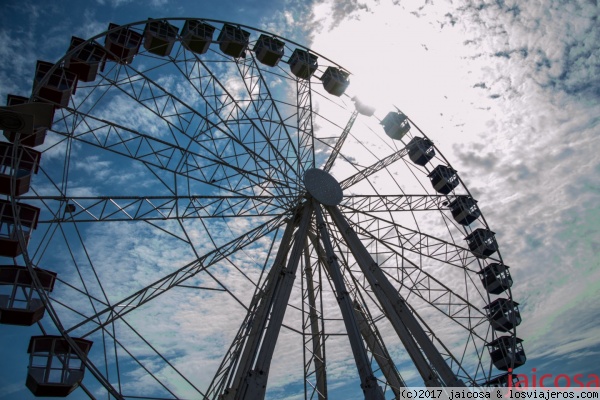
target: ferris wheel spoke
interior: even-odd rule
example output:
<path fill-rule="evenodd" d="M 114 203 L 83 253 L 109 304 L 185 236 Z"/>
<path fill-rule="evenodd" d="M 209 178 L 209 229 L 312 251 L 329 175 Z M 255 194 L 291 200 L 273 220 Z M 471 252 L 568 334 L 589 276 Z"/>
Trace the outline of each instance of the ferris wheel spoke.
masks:
<path fill-rule="evenodd" d="M 246 93 L 250 100 L 248 106 L 253 108 L 249 114 L 257 116 L 256 120 L 260 126 L 260 130 L 268 143 L 276 152 L 281 162 L 279 169 L 290 179 L 295 174 L 294 167 L 289 161 L 289 159 L 298 159 L 298 150 L 293 146 L 294 142 L 285 122 L 290 116 L 284 117 L 281 111 L 274 100 L 264 76 L 261 68 L 258 64 L 255 57 L 251 56 L 250 58 L 237 62 L 236 65 L 241 77 L 243 77 Z"/>
<path fill-rule="evenodd" d="M 235 64 L 240 78 L 242 79 L 246 94 L 235 96 L 217 77 L 210 64 L 195 55 L 190 59 L 185 58 L 182 60 L 174 59 L 177 70 L 183 75 L 195 92 L 203 98 L 207 107 L 206 118 L 214 117 L 218 126 L 223 126 L 225 131 L 231 136 L 238 139 L 238 143 L 251 143 L 260 144 L 253 149 L 246 147 L 246 151 L 252 154 L 258 164 L 265 162 L 264 170 L 268 170 L 277 175 L 279 180 L 291 179 L 295 171 L 287 159 L 297 154 L 290 141 L 280 139 L 281 132 L 288 138 L 289 133 L 282 117 L 279 112 L 264 81 L 258 65 L 254 62 L 247 66 L 245 61 L 236 61 Z"/>
<path fill-rule="evenodd" d="M 296 79 L 296 98 L 297 113 L 296 118 L 298 133 L 298 176 L 307 169 L 315 167 L 315 143 L 315 136 L 313 124 L 315 112 L 312 103 L 311 80 Z"/>
<path fill-rule="evenodd" d="M 343 190 L 347 189 L 376 173 L 385 169 L 408 154 L 408 148 L 404 147 L 398 151 L 378 161 L 367 167 L 362 168 L 355 174 L 339 183 L 342 189 Z"/>
<path fill-rule="evenodd" d="M 350 132 L 359 113 L 356 109 L 355 109 L 342 133 L 331 152 L 328 159 L 322 169 L 328 173 L 335 162 Z"/>
<path fill-rule="evenodd" d="M 88 196 L 84 197 L 66 196 L 21 196 L 24 201 L 33 200 L 42 201 L 49 210 L 55 210 L 49 219 L 40 218 L 38 224 L 47 224 L 59 222 L 108 222 L 131 221 L 146 221 L 176 219 L 223 218 L 261 218 L 279 216 L 282 209 L 288 209 L 296 198 L 291 197 L 285 198 L 270 196 L 203 196 Z M 64 211 L 64 204 L 73 205 Z"/>
<path fill-rule="evenodd" d="M 457 195 L 414 195 L 410 194 L 392 195 L 359 195 L 351 194 L 345 196 L 340 205 L 353 210 L 360 210 L 365 213 L 384 212 L 388 213 L 391 211 L 419 211 L 448 210 L 447 204 L 450 203 L 458 197 Z"/>
<path fill-rule="evenodd" d="M 66 139 L 71 138 L 83 143 L 132 159 L 145 165 L 174 173 L 187 179 L 210 185 L 229 192 L 238 193 L 258 187 L 268 192 L 271 187 L 286 186 L 285 182 L 275 182 L 273 177 L 247 170 L 244 165 L 239 166 L 237 161 L 230 163 L 232 157 L 223 157 L 213 149 L 199 141 L 190 141 L 185 148 L 158 138 L 86 114 L 78 113 L 75 117 L 81 120 L 77 125 L 76 131 L 66 126 L 64 131 L 60 130 L 60 120 L 53 128 L 54 132 Z M 192 151 L 190 147 L 192 143 L 196 144 L 202 152 Z M 245 177 L 246 183 L 241 186 L 240 177 Z M 267 181 L 268 186 L 264 185 Z"/>
<path fill-rule="evenodd" d="M 355 227 L 357 233 L 361 238 L 365 246 L 370 247 L 377 245 L 377 253 L 381 269 L 388 279 L 396 284 L 400 292 L 408 292 L 405 298 L 408 302 L 412 294 L 437 310 L 464 329 L 482 340 L 486 339 L 476 330 L 487 324 L 488 320 L 484 312 L 467 298 L 438 279 L 432 274 L 409 259 L 399 250 L 390 246 L 387 242 L 372 234 L 367 230 L 360 227 Z M 389 263 L 391 267 L 385 267 Z"/>
<path fill-rule="evenodd" d="M 387 243 L 390 247 L 398 249 L 398 252 L 407 251 L 419 256 L 424 256 L 473 273 L 478 273 L 479 260 L 469 249 L 432 235 L 425 234 L 417 230 L 409 228 L 383 217 L 380 213 L 374 213 L 370 214 L 364 213 L 359 209 L 354 209 L 350 207 L 343 207 L 347 216 L 354 226 L 360 227 L 360 229 L 372 232 L 376 232 L 376 236 Z M 499 261 L 494 258 L 489 257 L 490 261 Z"/>
<path fill-rule="evenodd" d="M 89 324 L 96 325 L 85 332 L 82 337 L 88 336 L 112 322 L 121 318 L 125 315 L 182 283 L 240 250 L 248 246 L 277 229 L 284 223 L 287 218 L 285 214 L 274 218 L 253 229 L 220 247 L 205 254 L 199 259 L 193 261 L 119 301 L 115 302 L 109 307 L 103 309 L 67 329 L 67 333 L 80 330 Z M 96 321 L 104 315 L 104 322 L 97 325 Z"/>
<path fill-rule="evenodd" d="M 260 176 L 264 179 L 269 179 L 272 172 L 276 170 L 271 158 L 265 158 L 265 153 L 270 157 L 258 138 L 248 136 L 256 134 L 255 124 L 249 132 L 236 123 L 238 116 L 235 111 L 240 111 L 235 104 L 235 99 L 228 95 L 231 101 L 221 103 L 219 108 L 213 108 L 211 100 L 205 102 L 210 111 L 203 115 L 194 108 L 142 72 L 129 66 L 123 70 L 127 71 L 126 78 L 110 79 L 105 74 L 104 78 L 132 100 L 141 104 L 154 115 L 164 121 L 176 144 L 177 136 L 181 134 L 189 140 L 189 145 L 199 145 L 210 154 L 214 154 L 216 160 L 223 158 L 227 159 L 239 172 L 244 171 Z M 215 149 L 207 149 L 203 143 L 211 144 Z M 207 86 L 213 88 L 221 82 L 216 82 Z M 281 190 L 281 185 L 276 185 L 275 190 Z M 129 73 L 130 68 L 134 73 L 133 78 Z M 177 117 L 175 123 L 168 120 Z M 161 99 L 160 105 L 156 101 L 157 97 Z M 259 137 L 264 134 L 258 130 Z M 283 177 L 280 181 L 285 182 Z"/>

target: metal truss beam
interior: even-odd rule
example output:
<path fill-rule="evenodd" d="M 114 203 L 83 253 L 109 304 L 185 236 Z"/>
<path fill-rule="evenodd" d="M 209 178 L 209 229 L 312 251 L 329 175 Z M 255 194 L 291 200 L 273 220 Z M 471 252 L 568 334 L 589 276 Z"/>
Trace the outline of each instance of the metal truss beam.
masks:
<path fill-rule="evenodd" d="M 303 308 L 303 314 L 308 314 L 303 320 L 303 327 L 305 355 L 304 365 L 305 385 L 305 396 L 312 399 L 316 393 L 318 400 L 326 400 L 328 396 L 327 393 L 327 381 L 325 347 L 325 338 L 323 320 L 322 298 L 320 296 L 319 309 L 317 303 L 317 294 L 322 296 L 322 281 L 319 276 L 314 275 L 321 272 L 318 258 L 311 264 L 310 250 L 307 242 L 305 249 L 305 265 L 304 274 L 306 287 L 303 291 L 303 307 L 308 306 L 308 312 Z M 308 379 L 314 374 L 314 384 Z M 309 387 L 310 386 L 313 392 L 308 396 Z M 311 349 L 310 353 L 307 349 Z M 311 364 L 313 368 L 311 371 Z"/>
<path fill-rule="evenodd" d="M 408 151 L 407 147 L 406 147 L 392 154 L 363 169 L 352 176 L 344 180 L 340 183 L 342 190 L 348 189 L 350 187 L 374 174 L 386 168 L 395 162 L 401 159 L 407 155 Z"/>
<path fill-rule="evenodd" d="M 79 126 L 73 133 L 68 125 L 63 129 L 59 120 L 53 127 L 53 132 L 68 139 L 72 139 L 137 161 L 147 166 L 174 173 L 185 178 L 231 192 L 240 194 L 245 190 L 266 187 L 265 182 L 270 182 L 269 187 L 288 187 L 285 182 L 275 182 L 272 176 L 265 175 L 264 170 L 249 166 L 248 162 L 242 162 L 249 157 L 241 157 L 222 155 L 218 149 L 212 149 L 206 145 L 206 140 L 198 141 L 192 139 L 183 146 L 173 143 L 145 134 L 75 111 L 79 120 Z M 218 142 L 216 138 L 214 143 L 222 143 L 224 148 L 228 144 L 222 139 Z M 284 195 L 284 193 L 273 193 L 273 195 Z M 246 179 L 240 181 L 240 175 Z"/>
<path fill-rule="evenodd" d="M 176 219 L 252 217 L 275 217 L 291 207 L 292 202 L 297 201 L 296 197 L 252 196 L 247 196 L 100 196 L 96 197 L 22 196 L 20 200 L 38 200 L 46 204 L 53 214 L 51 219 L 40 218 L 39 223 L 71 222 L 126 221 L 146 221 Z M 75 206 L 74 210 L 64 211 L 67 204 Z"/>
<path fill-rule="evenodd" d="M 479 267 L 478 258 L 467 248 L 445 240 L 440 239 L 434 236 L 425 234 L 413 229 L 405 227 L 389 219 L 389 214 L 385 215 L 378 213 L 364 214 L 362 210 L 344 206 L 343 208 L 350 221 L 355 225 L 360 227 L 366 231 L 371 232 L 378 237 L 388 237 L 391 239 L 386 241 L 391 247 L 410 252 L 422 256 L 428 257 L 462 269 L 466 269 L 472 272 L 479 272 Z M 489 257 L 488 260 L 499 261 L 493 257 Z M 475 269 L 468 267 L 474 265 Z"/>
<path fill-rule="evenodd" d="M 251 56 L 241 60 L 236 63 L 240 74 L 243 78 L 247 94 L 250 99 L 251 111 L 252 115 L 256 115 L 256 124 L 260 124 L 259 128 L 272 148 L 276 149 L 278 154 L 281 159 L 281 171 L 283 175 L 292 178 L 296 172 L 288 160 L 298 158 L 298 151 L 295 147 L 287 125 L 283 122 L 287 119 L 281 113 L 271 94 L 269 87 L 261 71 L 261 67 L 257 62 L 253 53 L 250 52 Z"/>
<path fill-rule="evenodd" d="M 388 384 L 392 390 L 396 398 L 400 398 L 400 388 L 407 386 L 400 376 L 388 351 L 381 337 L 369 314 L 361 306 L 357 300 L 354 300 L 354 309 L 361 333 L 366 344 L 376 361 Z"/>
<path fill-rule="evenodd" d="M 315 167 L 314 142 L 313 119 L 312 94 L 310 78 L 306 80 L 301 79 L 297 79 L 297 118 L 298 150 L 299 156 L 297 162 L 298 176 L 302 178 L 304 170 Z"/>
<path fill-rule="evenodd" d="M 361 334 L 369 352 L 376 361 L 386 380 L 388 385 L 391 387 L 393 392 L 398 396 L 399 388 L 406 386 L 399 374 L 387 350 L 379 332 L 368 310 L 362 308 L 356 297 L 360 296 L 358 289 L 357 282 L 348 282 L 344 276 L 345 285 L 354 293 L 355 298 L 352 301 L 355 317 Z M 309 234 L 313 244 L 316 249 L 321 261 L 330 275 L 331 273 L 328 267 L 327 258 L 324 250 L 314 235 Z M 346 262 L 342 259 L 340 262 L 349 270 Z"/>
<path fill-rule="evenodd" d="M 283 214 L 274 218 L 218 248 L 207 253 L 198 259 L 193 261 L 156 281 L 151 284 L 116 303 L 103 309 L 66 330 L 67 334 L 90 324 L 94 324 L 93 328 L 78 336 L 86 337 L 141 306 L 210 267 L 279 228 L 285 222 L 287 215 Z"/>
<path fill-rule="evenodd" d="M 358 115 L 358 111 L 354 110 L 349 120 L 340 137 L 337 141 L 334 148 L 330 154 L 328 159 L 322 169 L 327 172 L 329 172 L 341 150 L 341 149 L 351 130 Z"/>
<path fill-rule="evenodd" d="M 424 380 L 426 386 L 437 386 L 441 385 L 453 387 L 465 385 L 457 378 L 438 351 L 398 292 L 391 284 L 384 273 L 375 262 L 356 234 L 337 207 L 326 207 L 339 231 L 350 249 L 383 309 L 399 336 Z M 412 343 L 413 339 L 421 349 L 416 348 Z M 427 357 L 427 362 L 423 357 Z"/>
<path fill-rule="evenodd" d="M 364 344 L 362 340 L 352 301 L 346 288 L 337 257 L 334 252 L 332 244 L 327 227 L 324 220 L 320 206 L 316 201 L 313 201 L 315 208 L 316 219 L 318 232 L 324 249 L 331 280 L 335 289 L 338 302 L 343 318 L 358 372 L 361 382 L 361 387 L 365 396 L 365 400 L 383 400 L 384 396 L 383 392 L 376 379 L 371 368 L 371 364 Z"/>
<path fill-rule="evenodd" d="M 449 210 L 448 204 L 459 196 L 453 195 L 417 195 L 408 194 L 404 195 L 345 195 L 340 205 L 349 209 L 355 210 L 359 210 L 364 213 L 399 211 L 420 211 Z"/>
<path fill-rule="evenodd" d="M 238 388 L 245 375 L 235 373 L 239 370 L 249 371 L 252 367 L 251 362 L 254 355 L 249 349 L 256 349 L 259 345 L 261 334 L 264 329 L 272 295 L 277 282 L 277 278 L 285 267 L 285 263 L 292 241 L 295 225 L 295 218 L 291 218 L 287 223 L 274 260 L 263 284 L 254 294 L 246 316 L 228 351 L 222 361 L 207 391 L 207 398 L 216 398 L 229 395 L 232 388 Z M 235 396 L 235 389 L 231 394 L 231 396 Z"/>
<path fill-rule="evenodd" d="M 297 270 L 305 245 L 312 212 L 311 206 L 306 206 L 301 212 L 299 226 L 294 238 L 294 243 L 286 265 L 286 260 L 291 243 L 293 223 L 289 223 L 283 238 L 287 242 L 282 242 L 274 263 L 269 273 L 264 292 L 259 295 L 260 299 L 256 308 L 249 319 L 252 325 L 249 332 L 239 332 L 243 335 L 235 339 L 236 346 L 241 352 L 235 363 L 235 375 L 231 363 L 229 368 L 230 384 L 223 393 L 223 398 L 227 400 L 260 399 L 264 398 L 272 358 L 277 340 L 288 304 Z"/>

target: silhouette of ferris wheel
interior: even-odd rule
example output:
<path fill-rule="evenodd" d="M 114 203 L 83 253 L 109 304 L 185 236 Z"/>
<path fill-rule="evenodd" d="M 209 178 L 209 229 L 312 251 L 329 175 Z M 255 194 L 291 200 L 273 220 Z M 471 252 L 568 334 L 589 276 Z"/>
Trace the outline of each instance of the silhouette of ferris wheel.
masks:
<path fill-rule="evenodd" d="M 225 21 L 173 18 L 109 25 L 107 31 L 89 39 L 72 38 L 66 55 L 57 62 L 38 61 L 31 96 L 9 95 L 0 119 L 6 140 L 0 143 L 1 164 L 0 323 L 40 327 L 40 333 L 31 336 L 26 386 L 37 396 L 65 396 L 76 390 L 117 398 L 187 398 L 252 399 L 284 393 L 314 399 L 332 398 L 340 382 L 354 381 L 353 388 L 367 399 L 396 398 L 402 386 L 506 386 L 509 370 L 525 363 L 525 353 L 515 331 L 522 319 L 511 293 L 512 277 L 499 252 L 495 236 L 465 185 L 431 140 L 400 109 L 388 110 L 381 115 L 353 94 L 348 70 L 302 45 L 258 29 Z"/>

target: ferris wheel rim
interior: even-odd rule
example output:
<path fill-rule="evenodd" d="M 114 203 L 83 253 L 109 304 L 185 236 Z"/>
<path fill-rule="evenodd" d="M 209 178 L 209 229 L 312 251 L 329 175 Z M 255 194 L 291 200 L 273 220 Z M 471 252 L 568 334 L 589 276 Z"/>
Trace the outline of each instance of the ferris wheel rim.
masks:
<path fill-rule="evenodd" d="M 177 21 L 188 20 L 192 20 L 195 18 L 160 18 L 162 19 L 152 20 L 153 21 L 168 21 L 172 20 Z M 97 39 L 106 35 L 112 31 L 106 31 L 89 39 L 84 43 L 90 43 Z M 120 26 L 120 28 L 133 26 L 137 25 L 146 24 L 149 20 L 135 22 Z M 55 68 L 58 68 L 61 63 L 72 53 L 68 53 L 55 64 Z M 255 31 L 264 33 L 268 33 L 268 32 L 253 28 L 246 25 L 236 24 L 237 26 L 249 28 Z M 202 19 L 202 21 L 224 23 L 227 21 L 212 20 L 206 19 Z M 485 226 L 487 227 L 487 222 L 483 218 L 483 214 L 480 216 L 483 220 Z M 315 54 L 319 54 L 313 52 L 309 49 L 303 46 L 298 45 L 310 51 Z M 66 339 L 68 337 L 68 333 L 63 333 L 63 335 Z M 445 160 L 442 152 L 437 153 Z M 467 187 L 463 183 L 463 188 L 468 191 Z M 502 261 L 499 251 L 498 252 L 498 256 L 500 257 L 500 261 Z M 512 294 L 509 292 L 510 299 L 512 299 Z M 421 134 L 426 137 L 424 133 L 419 130 Z M 286 39 L 279 36 L 275 35 L 274 36 L 284 39 Z M 38 85 L 42 85 L 45 83 L 43 81 Z M 71 51 L 75 52 L 79 47 Z M 297 44 L 291 41 L 288 41 L 290 43 Z M 447 165 L 450 166 L 450 163 L 447 162 Z M 38 288 L 38 292 L 42 289 Z M 489 293 L 488 295 L 488 301 L 489 299 Z M 339 67 L 336 63 L 335 65 Z M 468 192 L 469 196 L 471 194 Z M 378 193 L 377 195 L 381 197 Z M 33 269 L 33 264 L 31 266 Z M 516 332 L 516 328 L 514 331 Z"/>

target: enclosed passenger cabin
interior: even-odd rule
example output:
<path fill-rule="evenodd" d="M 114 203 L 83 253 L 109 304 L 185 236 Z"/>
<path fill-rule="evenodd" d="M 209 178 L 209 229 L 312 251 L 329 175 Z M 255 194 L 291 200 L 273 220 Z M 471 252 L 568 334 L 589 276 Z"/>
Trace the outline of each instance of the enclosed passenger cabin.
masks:
<path fill-rule="evenodd" d="M 498 245 L 495 239 L 495 233 L 489 230 L 482 228 L 478 228 L 472 232 L 472 233 L 465 237 L 465 240 L 467 240 L 468 246 L 472 253 L 478 258 L 482 258 L 484 259 L 488 257 L 498 250 Z"/>
<path fill-rule="evenodd" d="M 464 225 L 469 225 L 479 217 L 481 213 L 477 205 L 477 200 L 473 199 L 472 197 L 463 195 L 464 196 L 457 196 L 449 205 L 453 217 L 459 224 Z"/>
<path fill-rule="evenodd" d="M 38 60 L 36 66 L 36 70 L 33 85 L 33 90 L 32 94 L 34 98 L 51 103 L 57 108 L 63 108 L 68 106 L 71 96 L 75 93 L 77 84 L 77 75 L 73 72 L 65 68 L 59 67 L 53 69 L 54 64 L 49 62 Z"/>
<path fill-rule="evenodd" d="M 520 324 L 522 320 L 518 307 L 518 303 L 508 299 L 502 298 L 498 298 L 485 307 L 488 318 L 493 329 L 503 332 L 507 332 Z"/>
<path fill-rule="evenodd" d="M 273 67 L 277 65 L 283 56 L 284 54 L 285 43 L 277 38 L 262 34 L 261 34 L 253 49 L 258 60 L 263 64 Z"/>
<path fill-rule="evenodd" d="M 409 158 L 416 164 L 422 166 L 426 165 L 435 155 L 435 150 L 432 142 L 428 138 L 420 137 L 416 136 L 409 142 L 407 146 Z"/>
<path fill-rule="evenodd" d="M 158 20 L 151 20 L 146 25 L 144 31 L 144 37 L 143 46 L 149 52 L 156 55 L 164 57 L 170 55 L 178 33 L 178 28 L 175 26 L 170 24 L 166 21 Z"/>
<path fill-rule="evenodd" d="M 181 33 L 182 39 L 181 41 L 183 46 L 187 49 L 197 54 L 203 54 L 207 52 L 212 41 L 215 29 L 212 25 L 196 20 L 186 20 Z"/>
<path fill-rule="evenodd" d="M 488 292 L 489 293 L 498 295 L 512 287 L 513 281 L 509 271 L 509 267 L 500 263 L 490 263 L 478 273 L 483 285 Z"/>
<path fill-rule="evenodd" d="M 526 363 L 526 357 L 522 345 L 523 340 L 519 338 L 511 336 L 501 336 L 496 339 L 487 345 L 493 364 L 500 370 L 506 371 L 510 368 L 514 369 Z"/>
<path fill-rule="evenodd" d="M 27 147 L 19 146 L 15 149 L 13 144 L 4 142 L 0 142 L 0 194 L 19 196 L 29 191 L 31 178 L 31 175 L 38 172 L 39 162 L 41 153 Z"/>
<path fill-rule="evenodd" d="M 120 64 L 126 65 L 131 63 L 139 51 L 143 36 L 139 33 L 128 28 L 119 26 L 118 24 L 110 23 L 108 28 L 109 32 L 105 37 L 105 47 L 108 59 L 112 60 Z"/>
<path fill-rule="evenodd" d="M 83 39 L 73 36 L 69 48 L 69 53 L 76 49 L 65 61 L 65 67 L 70 71 L 75 73 L 80 81 L 86 82 L 90 82 L 95 80 L 99 70 L 103 71 L 106 60 L 107 54 L 106 50 L 99 44 L 91 42 L 85 43 L 87 42 Z"/>
<path fill-rule="evenodd" d="M 219 43 L 220 50 L 225 54 L 235 58 L 245 57 L 245 53 L 249 45 L 250 33 L 236 26 L 229 24 L 224 24 L 222 29 L 217 39 Z"/>
<path fill-rule="evenodd" d="M 439 165 L 431 171 L 428 176 L 429 177 L 433 187 L 438 193 L 442 194 L 446 194 L 450 193 L 453 189 L 457 187 L 459 183 L 457 172 L 453 169 L 447 166 L 443 165 Z"/>
<path fill-rule="evenodd" d="M 16 211 L 13 207 L 10 201 L 4 200 L 0 200 L 0 256 L 9 257 L 16 257 L 22 253 L 22 249 L 19 242 L 19 237 L 17 233 L 18 226 L 15 223 L 15 214 L 19 217 L 20 222 L 25 241 L 27 243 L 32 230 L 36 229 L 40 209 L 23 203 L 16 203 Z"/>
<path fill-rule="evenodd" d="M 312 54 L 307 51 L 299 49 L 295 49 L 290 58 L 288 62 L 289 63 L 291 72 L 297 77 L 301 79 L 309 79 L 314 73 L 318 67 L 318 58 L 316 55 Z"/>
<path fill-rule="evenodd" d="M 34 147 L 43 144 L 48 129 L 52 126 L 54 115 L 54 105 L 41 102 L 29 102 L 28 98 L 9 94 L 7 97 L 7 106 L 0 111 L 2 115 L 0 128 L 4 130 L 4 136 L 13 144 L 18 137 L 19 143 L 25 146 Z"/>
<path fill-rule="evenodd" d="M 345 91 L 349 84 L 348 73 L 340 69 L 335 67 L 329 66 L 325 71 L 321 79 L 323 83 L 325 90 L 329 93 L 336 96 L 341 96 Z"/>
<path fill-rule="evenodd" d="M 42 319 L 45 311 L 45 307 L 36 290 L 29 270 L 24 266 L 0 265 L 0 323 L 16 325 L 29 326 Z M 35 273 L 43 288 L 49 293 L 53 290 L 56 277 L 56 273 L 41 269 L 35 268 Z"/>
<path fill-rule="evenodd" d="M 408 120 L 407 116 L 400 112 L 393 112 L 388 113 L 381 122 L 387 135 L 391 138 L 395 140 L 401 140 L 406 133 L 410 130 L 410 124 Z"/>
<path fill-rule="evenodd" d="M 35 396 L 65 397 L 75 390 L 83 380 L 85 369 L 84 362 L 66 340 L 61 336 L 32 336 L 27 350 L 30 355 L 26 385 Z M 72 338 L 72 340 L 81 352 L 87 356 L 93 343 L 84 339 Z"/>
<path fill-rule="evenodd" d="M 376 110 L 375 107 L 369 105 L 363 102 L 357 97 L 353 97 L 351 100 L 354 102 L 355 108 L 357 112 L 361 114 L 367 116 L 373 116 Z"/>

